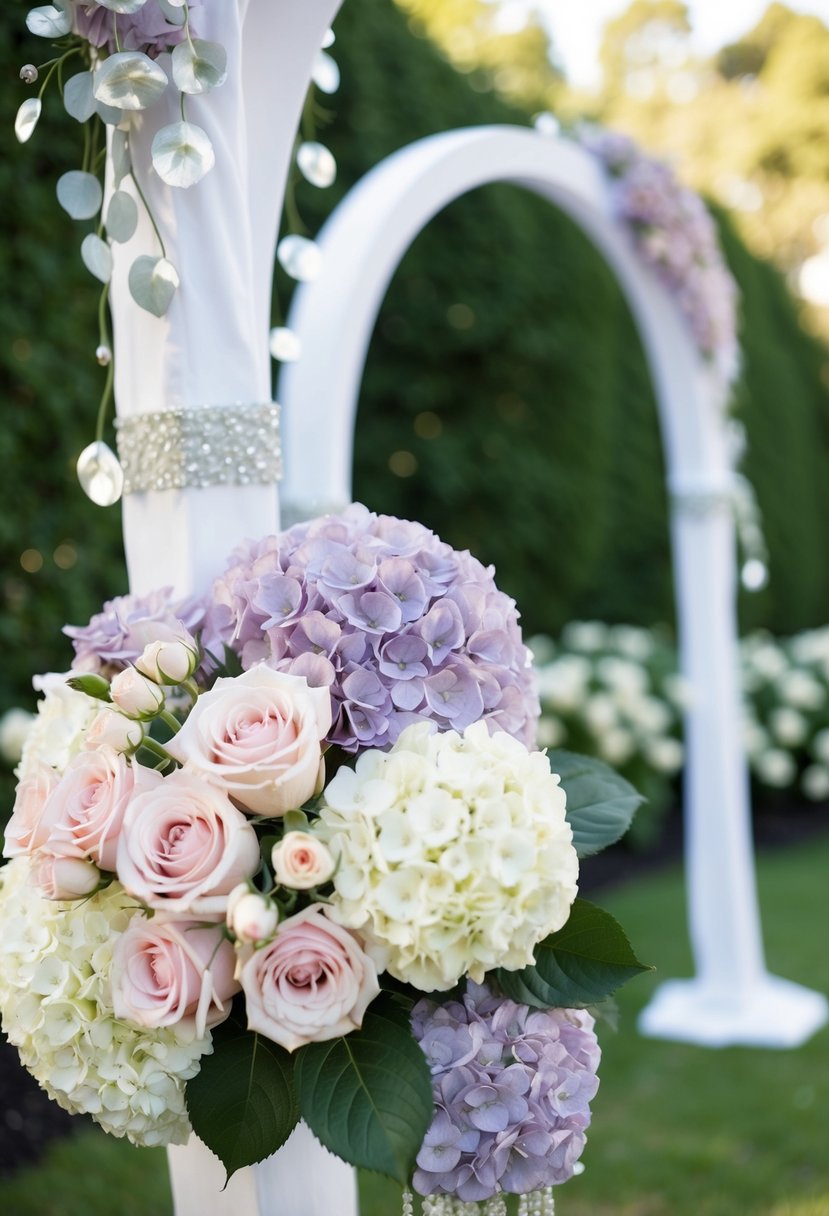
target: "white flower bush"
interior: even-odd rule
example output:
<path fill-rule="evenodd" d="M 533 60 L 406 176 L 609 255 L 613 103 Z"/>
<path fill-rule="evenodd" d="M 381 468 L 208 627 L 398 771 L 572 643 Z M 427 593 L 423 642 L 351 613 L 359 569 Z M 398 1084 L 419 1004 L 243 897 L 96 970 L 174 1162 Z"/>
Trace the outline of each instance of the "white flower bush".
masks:
<path fill-rule="evenodd" d="M 408 727 L 390 752 L 363 752 L 354 769 L 341 768 L 325 791 L 320 830 L 337 863 L 330 915 L 340 924 L 359 931 L 369 950 L 392 975 L 425 991 L 450 989 L 466 972 L 478 983 L 488 969 L 500 966 L 512 971 L 532 963 L 534 945 L 564 924 L 577 891 L 578 861 L 565 815 L 565 794 L 542 752 L 532 752 L 503 732 L 490 733 L 482 721 L 463 732 L 433 733 L 429 723 Z"/>
<path fill-rule="evenodd" d="M 44 694 L 37 706 L 37 714 L 22 744 L 20 762 L 16 771 L 18 778 L 26 778 L 39 763 L 45 763 L 61 774 L 71 759 L 82 750 L 91 722 L 97 717 L 101 707 L 100 702 L 70 687 L 66 680 L 73 674 L 51 673 L 33 678 L 34 690 Z"/>
<path fill-rule="evenodd" d="M 529 643 L 537 659 L 542 716 L 539 726 L 540 746 L 562 747 L 596 756 L 618 770 L 650 799 L 636 823 L 640 837 L 654 822 L 654 813 L 666 808 L 673 796 L 673 780 L 683 766 L 682 715 L 693 694 L 678 673 L 675 647 L 660 631 L 591 621 L 568 623 L 559 641 L 537 636 Z M 744 638 L 740 648 L 744 701 L 743 736 L 752 776 L 759 786 L 771 790 L 796 789 L 810 801 L 829 801 L 829 632 L 829 628 L 804 632 L 789 639 L 776 639 L 762 631 Z"/>
<path fill-rule="evenodd" d="M 70 1113 L 88 1113 L 105 1131 L 144 1147 L 186 1142 L 190 1131 L 184 1096 L 184 1082 L 198 1073 L 200 1057 L 212 1052 L 211 1036 L 197 1037 L 190 1023 L 147 1031 L 114 1016 L 109 978 L 114 944 L 139 910 L 117 882 L 80 904 L 63 904 L 42 898 L 31 878 L 29 859 L 19 856 L 0 869 L 0 902 L 4 932 L 0 944 L 0 1007 L 3 1011 L 3 1029 L 20 1054 L 21 1059 L 50 1097 Z"/>

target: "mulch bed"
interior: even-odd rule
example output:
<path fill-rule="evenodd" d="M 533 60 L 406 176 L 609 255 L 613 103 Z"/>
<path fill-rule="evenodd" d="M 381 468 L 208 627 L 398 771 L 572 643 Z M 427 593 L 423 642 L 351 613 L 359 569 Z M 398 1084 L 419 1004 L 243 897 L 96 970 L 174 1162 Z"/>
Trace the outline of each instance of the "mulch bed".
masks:
<path fill-rule="evenodd" d="M 31 1076 L 20 1065 L 16 1051 L 0 1036 L 0 1177 L 6 1177 L 38 1160 L 53 1140 L 67 1136 L 88 1124 L 86 1120 L 67 1114 L 45 1096 Z M 660 836 L 647 850 L 635 851 L 623 843 L 585 862 L 580 884 L 582 893 L 590 894 L 659 870 L 680 860 L 682 853 L 682 823 L 680 813 L 667 815 Z M 754 809 L 754 835 L 758 851 L 782 848 L 812 837 L 829 833 L 829 820 L 825 807 L 786 802 L 782 799 L 761 804 Z"/>

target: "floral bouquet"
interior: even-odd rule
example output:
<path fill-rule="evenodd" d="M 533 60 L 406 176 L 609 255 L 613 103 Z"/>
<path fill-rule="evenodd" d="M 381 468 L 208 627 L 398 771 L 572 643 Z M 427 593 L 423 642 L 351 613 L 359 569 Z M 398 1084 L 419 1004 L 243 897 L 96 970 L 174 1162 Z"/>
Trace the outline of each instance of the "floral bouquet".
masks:
<path fill-rule="evenodd" d="M 241 547 L 206 597 L 176 604 L 168 592 L 113 600 L 85 628 L 69 628 L 76 652 L 72 673 L 40 680 L 45 699 L 25 745 L 0 879 L 0 1003 L 5 1031 L 47 1093 L 69 1111 L 89 1113 L 107 1131 L 143 1146 L 185 1141 L 192 1128 L 232 1172 L 276 1152 L 302 1117 L 324 1146 L 348 1162 L 400 1180 L 408 1213 L 418 1191 L 426 1213 L 504 1212 L 504 1194 L 518 1194 L 523 1213 L 552 1211 L 551 1187 L 572 1176 L 584 1145 L 599 1058 L 592 1008 L 643 968 L 611 916 L 577 897 L 579 860 L 623 834 L 640 798 L 598 761 L 532 750 L 539 705 L 514 605 L 479 562 L 439 541 L 427 528 L 354 507 Z"/>

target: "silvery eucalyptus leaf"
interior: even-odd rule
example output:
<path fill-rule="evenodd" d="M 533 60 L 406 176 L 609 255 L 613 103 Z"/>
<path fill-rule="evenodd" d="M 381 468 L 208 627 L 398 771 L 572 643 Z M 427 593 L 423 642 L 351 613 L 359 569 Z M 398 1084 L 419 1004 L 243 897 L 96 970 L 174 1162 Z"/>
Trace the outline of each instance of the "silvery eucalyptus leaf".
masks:
<path fill-rule="evenodd" d="M 158 317 L 164 316 L 175 292 L 179 285 L 178 275 L 173 265 L 165 258 L 142 255 L 135 260 L 130 268 L 128 279 L 129 290 L 136 303 L 147 311 Z"/>
<path fill-rule="evenodd" d="M 124 51 L 108 56 L 97 70 L 95 77 L 94 94 L 97 100 L 119 110 L 137 110 L 145 108 L 161 96 L 168 85 L 167 75 L 157 63 L 141 51 Z"/>
<path fill-rule="evenodd" d="M 101 121 L 110 126 L 118 126 L 124 119 L 124 111 L 102 103 L 99 101 L 95 101 L 95 110 Z"/>
<path fill-rule="evenodd" d="M 71 77 L 64 86 L 63 95 L 64 106 L 68 114 L 79 122 L 86 122 L 96 111 L 96 103 L 93 91 L 93 73 L 89 71 L 83 71 Z"/>
<path fill-rule="evenodd" d="M 109 282 L 112 272 L 112 254 L 109 246 L 106 241 L 94 234 L 88 234 L 84 239 L 81 245 L 81 257 L 85 266 L 92 275 L 104 283 Z"/>
<path fill-rule="evenodd" d="M 184 0 L 156 0 L 157 4 L 167 21 L 171 24 L 180 26 L 184 24 L 185 16 Z"/>
<path fill-rule="evenodd" d="M 62 3 L 51 5 L 41 6 L 30 10 L 25 21 L 30 32 L 38 36 L 49 38 L 60 37 L 71 32 L 71 16 L 68 6 Z"/>
<path fill-rule="evenodd" d="M 25 100 L 18 109 L 14 126 L 16 138 L 21 143 L 27 142 L 31 136 L 36 126 L 42 111 L 42 103 L 40 99 L 32 97 Z"/>
<path fill-rule="evenodd" d="M 128 132 L 116 129 L 112 134 L 109 148 L 112 168 L 114 186 L 117 190 L 125 176 L 131 172 L 131 162 Z"/>
<path fill-rule="evenodd" d="M 152 161 L 157 174 L 169 185 L 182 188 L 188 188 L 199 181 L 215 164 L 215 155 L 212 144 L 203 129 L 192 123 L 178 122 L 161 128 L 156 134 L 152 142 Z"/>
<path fill-rule="evenodd" d="M 101 207 L 103 196 L 101 184 L 95 176 L 89 173 L 77 170 L 73 170 L 63 174 L 58 180 L 56 190 L 58 201 L 63 208 L 73 219 L 82 220 L 91 218 L 97 214 Z"/>
<path fill-rule="evenodd" d="M 102 7 L 106 8 L 115 13 L 120 14 L 130 14 L 136 12 L 146 4 L 147 0 L 97 0 L 97 3 Z"/>
<path fill-rule="evenodd" d="M 183 41 L 174 48 L 171 58 L 173 80 L 180 92 L 194 95 L 206 93 L 224 83 L 227 76 L 227 53 L 221 44 L 194 38 L 191 42 Z"/>
<path fill-rule="evenodd" d="M 129 240 L 136 230 L 138 219 L 138 211 L 136 202 L 130 194 L 122 190 L 116 190 L 111 197 L 107 209 L 105 223 L 108 236 L 113 240 L 121 243 Z"/>

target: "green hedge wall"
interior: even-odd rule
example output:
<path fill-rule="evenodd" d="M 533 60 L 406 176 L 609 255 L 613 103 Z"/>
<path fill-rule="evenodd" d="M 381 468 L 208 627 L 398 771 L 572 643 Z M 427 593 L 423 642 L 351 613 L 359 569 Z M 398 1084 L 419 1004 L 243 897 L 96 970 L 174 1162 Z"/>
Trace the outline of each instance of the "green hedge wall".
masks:
<path fill-rule="evenodd" d="M 574 225 L 542 202 L 505 185 L 484 189 L 446 209 L 414 243 L 392 285 L 372 341 L 359 417 L 355 483 L 357 495 L 374 508 L 422 518 L 449 540 L 496 564 L 502 585 L 518 598 L 529 628 L 555 631 L 567 618 L 591 616 L 645 623 L 672 618 L 664 480 L 653 395 L 630 316 L 606 267 Z M 16 2 L 0 10 L 4 152 L 0 162 L 0 196 L 9 236 L 0 249 L 0 321 L 6 409 L 0 436 L 4 508 L 0 513 L 4 604 L 0 620 L 3 672 L 0 706 L 30 702 L 31 673 L 66 666 L 70 651 L 58 630 L 65 620 L 82 621 L 109 595 L 125 589 L 118 510 L 102 511 L 87 502 L 74 482 L 73 459 L 91 438 L 102 375 L 94 360 L 96 289 L 77 257 L 83 228 L 64 218 L 53 197 L 58 173 L 77 164 L 81 132 L 52 99 L 30 144 L 19 148 L 10 133 L 15 108 L 28 93 L 16 78 L 19 65 L 36 57 L 39 43 L 24 32 L 25 6 Z M 779 275 L 752 257 L 726 227 L 726 248 L 745 293 L 745 382 L 739 398 L 751 439 L 749 468 L 764 512 L 772 559 L 772 586 L 745 606 L 745 622 L 787 632 L 824 621 L 829 585 L 820 532 L 829 516 L 829 485 L 823 474 L 829 446 L 829 393 L 819 374 L 827 356 L 802 332 Z M 337 24 L 336 54 L 343 73 L 343 90 L 329 102 L 332 124 L 319 134 L 337 153 L 341 176 L 330 192 L 298 187 L 299 206 L 313 232 L 338 196 L 378 159 L 415 138 L 458 125 L 527 120 L 449 68 L 429 44 L 414 37 L 391 0 L 347 0 Z M 27 572 L 19 561 L 25 550 L 37 550 L 43 565 Z"/>

